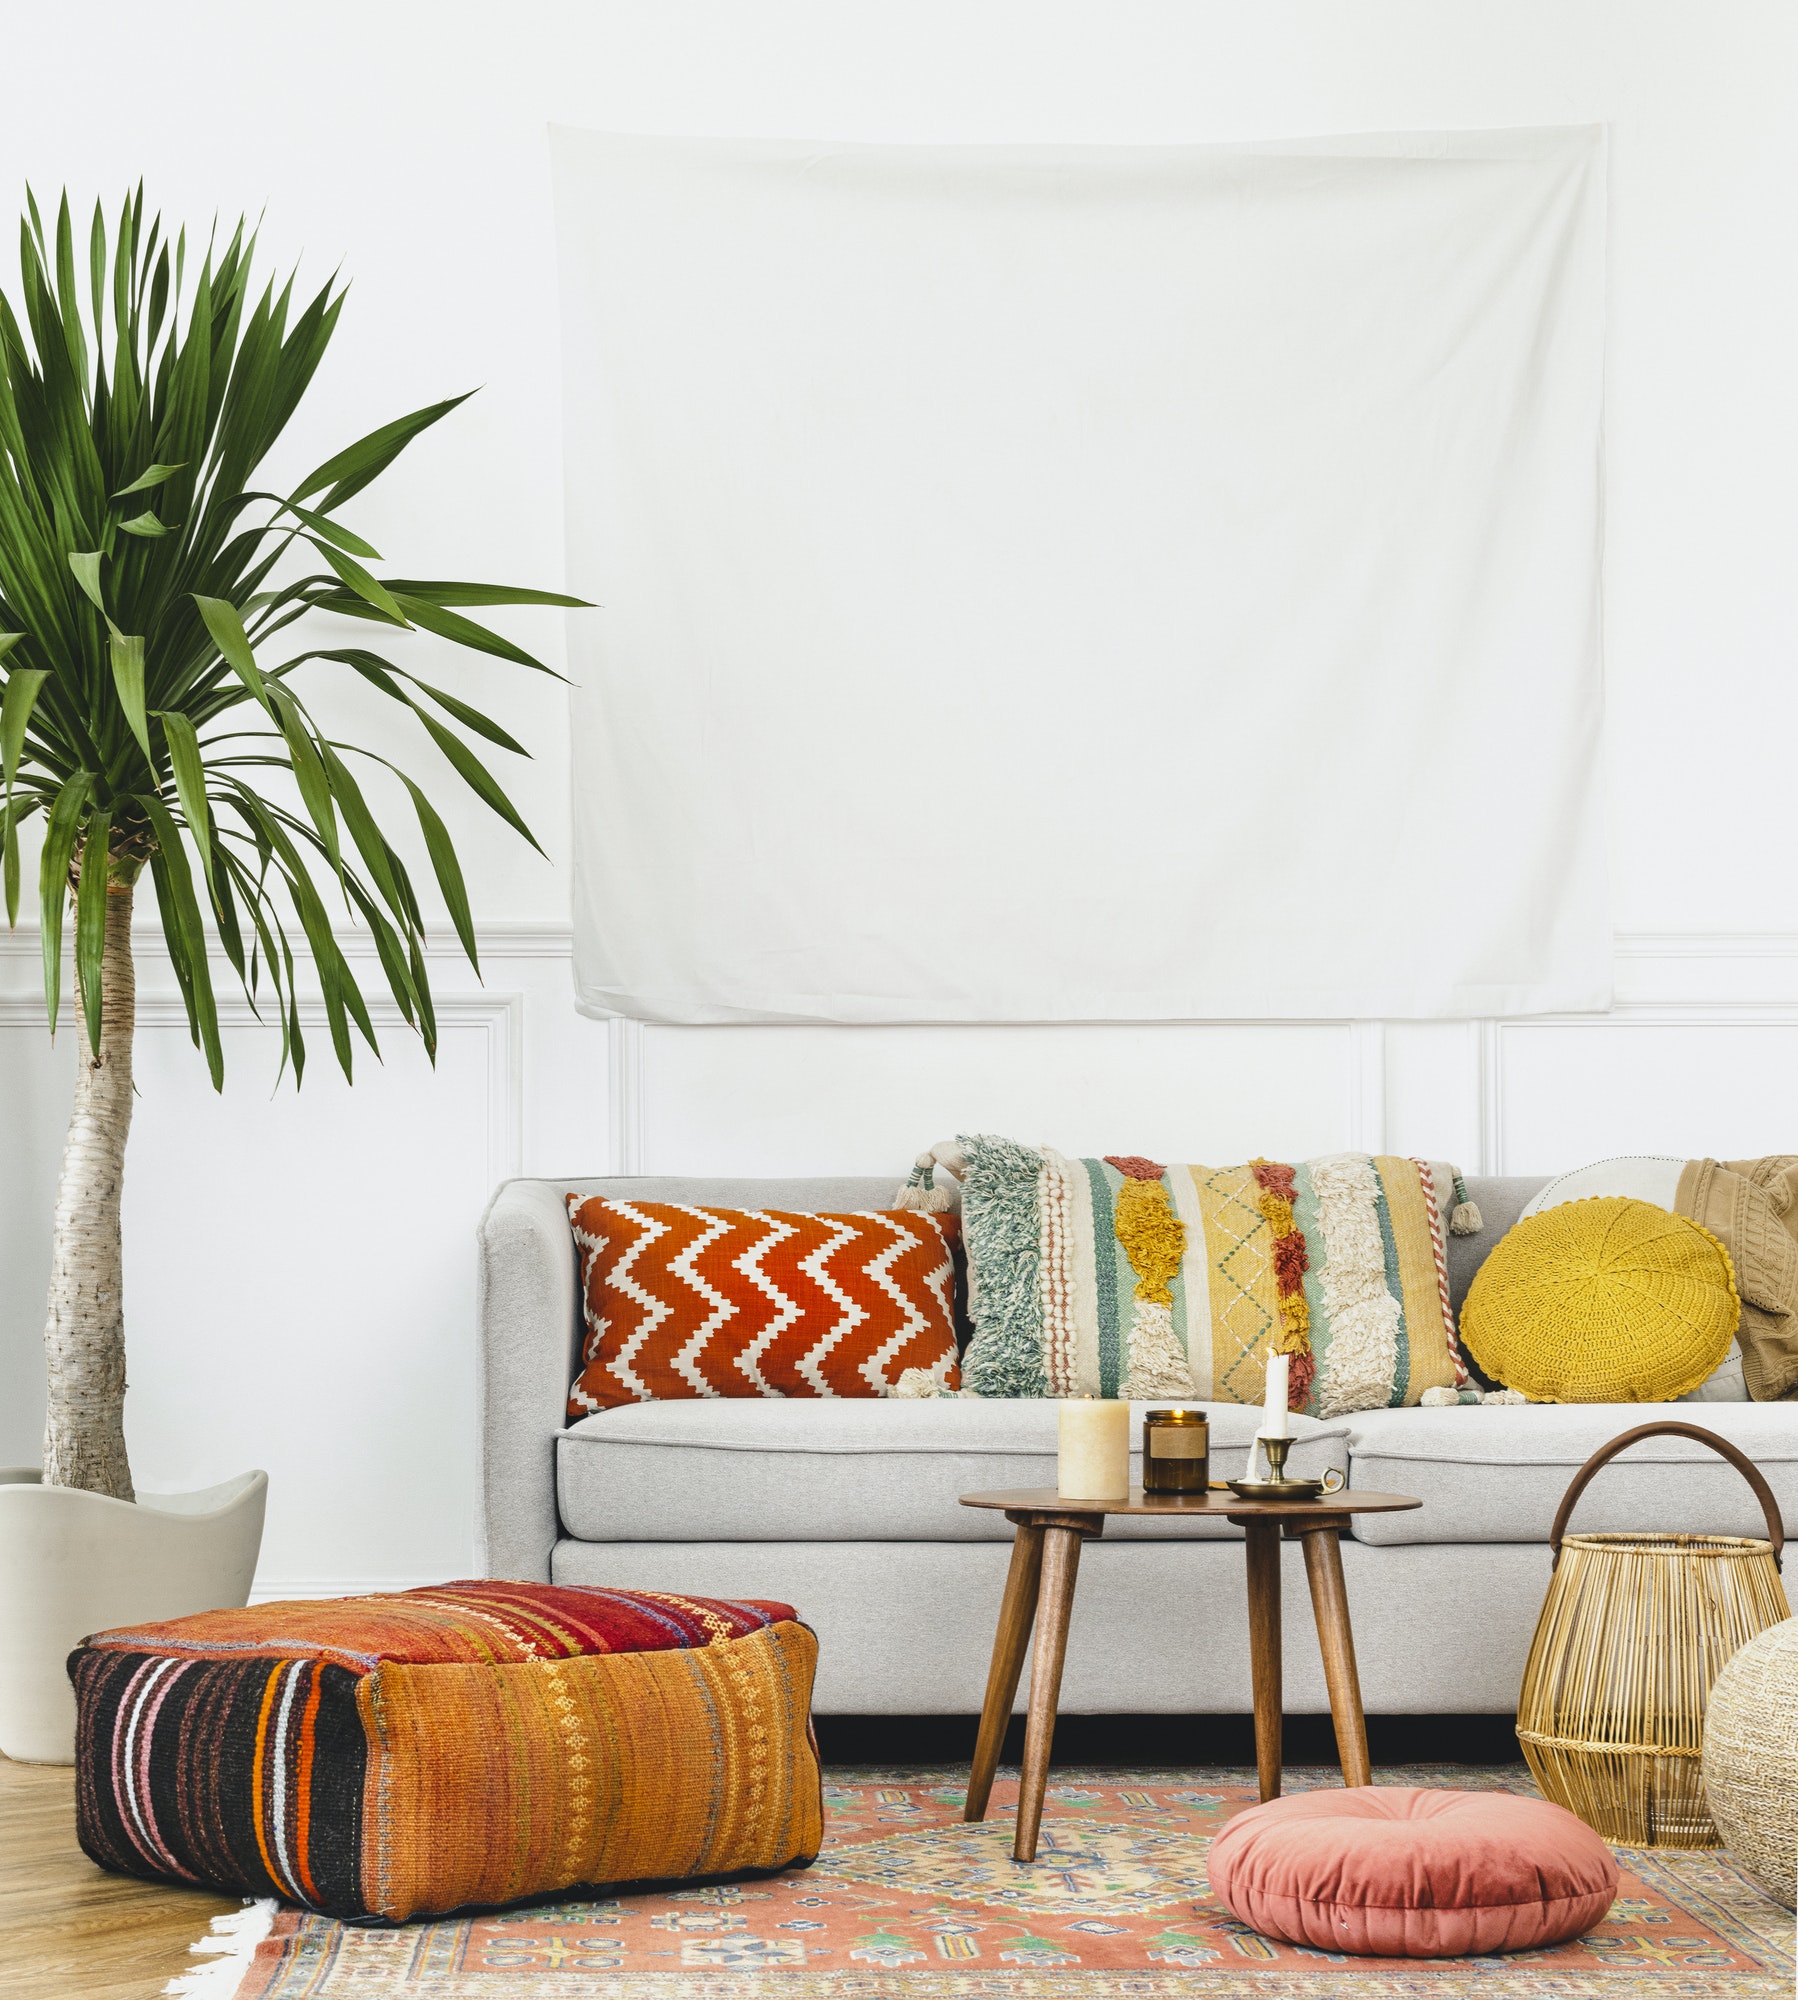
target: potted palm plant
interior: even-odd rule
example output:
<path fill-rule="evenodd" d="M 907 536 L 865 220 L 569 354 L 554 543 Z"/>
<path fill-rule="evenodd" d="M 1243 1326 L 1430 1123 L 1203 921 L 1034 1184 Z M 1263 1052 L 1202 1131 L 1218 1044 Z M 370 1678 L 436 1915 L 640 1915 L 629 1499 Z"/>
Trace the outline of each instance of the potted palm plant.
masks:
<path fill-rule="evenodd" d="M 416 629 L 518 667 L 549 669 L 465 612 L 484 605 L 574 605 L 578 599 L 506 586 L 376 577 L 377 554 L 339 512 L 462 398 L 414 410 L 347 446 L 283 494 L 258 488 L 257 473 L 315 376 L 344 302 L 332 283 L 295 311 L 292 281 L 256 289 L 245 229 L 195 258 L 145 217 L 141 185 L 109 234 L 100 208 L 79 254 L 65 196 L 50 241 L 33 200 L 22 236 L 19 307 L 0 294 L 0 839 L 9 926 L 21 906 L 22 836 L 36 835 L 45 997 L 51 1033 L 66 1015 L 79 1047 L 74 1100 L 59 1185 L 46 1328 L 48 1406 L 42 1466 L 0 1473 L 0 1748 L 15 1758 L 67 1761 L 74 1718 L 62 1660 L 88 1630 L 247 1600 L 260 1539 L 266 1476 L 256 1471 L 204 1494 L 136 1496 L 124 1436 L 125 1359 L 120 1198 L 132 1100 L 134 915 L 155 924 L 215 1089 L 224 1071 L 214 992 L 215 960 L 280 1032 L 282 1073 L 304 1075 L 300 962 L 310 960 L 335 1061 L 350 1075 L 354 1038 L 376 1047 L 368 1006 L 332 929 L 332 904 L 371 933 L 386 989 L 429 1052 L 436 1045 L 423 916 L 411 875 L 357 774 L 377 770 L 411 809 L 461 949 L 478 964 L 467 897 L 450 835 L 420 785 L 396 765 L 335 735 L 314 706 L 346 679 L 397 704 L 485 804 L 528 841 L 531 833 L 467 738 L 523 755 L 522 746 L 485 714 L 323 623 L 326 614 L 390 632 Z M 72 931 L 72 978 L 65 996 L 65 938 Z"/>

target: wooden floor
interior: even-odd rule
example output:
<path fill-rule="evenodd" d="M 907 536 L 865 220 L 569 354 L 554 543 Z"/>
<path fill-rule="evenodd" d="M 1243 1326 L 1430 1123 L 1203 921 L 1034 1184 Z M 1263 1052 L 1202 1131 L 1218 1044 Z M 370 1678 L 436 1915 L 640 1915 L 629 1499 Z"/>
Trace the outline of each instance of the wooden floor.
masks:
<path fill-rule="evenodd" d="M 188 1945 L 208 1932 L 212 1917 L 241 1908 L 241 1901 L 197 1890 L 156 1885 L 99 1870 L 79 1849 L 74 1832 L 73 1773 L 69 1768 L 18 1764 L 0 1756 L 0 1995 L 5 2000 L 153 2000 L 173 1977 L 207 1962 L 189 1955 Z"/>

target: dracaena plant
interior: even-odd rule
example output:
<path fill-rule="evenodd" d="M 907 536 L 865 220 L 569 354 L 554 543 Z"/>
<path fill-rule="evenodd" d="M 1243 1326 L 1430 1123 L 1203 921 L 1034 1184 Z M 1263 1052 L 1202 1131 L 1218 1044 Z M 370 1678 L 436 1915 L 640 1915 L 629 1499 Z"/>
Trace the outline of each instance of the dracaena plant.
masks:
<path fill-rule="evenodd" d="M 46 1482 L 133 1498 L 123 1431 L 125 1365 L 119 1201 L 132 1100 L 133 903 L 147 871 L 163 944 L 215 1088 L 224 1076 L 211 955 L 281 1032 L 281 1064 L 299 1082 L 306 1059 L 296 961 L 311 959 L 335 1060 L 350 1075 L 353 1036 L 377 1046 L 368 1005 L 333 929 L 335 919 L 365 928 L 397 1010 L 434 1053 L 435 1031 L 421 908 L 411 876 L 362 781 L 372 767 L 393 774 L 390 796 L 409 798 L 441 897 L 470 962 L 477 952 L 461 871 L 446 827 L 413 775 L 332 730 L 328 704 L 346 682 L 373 689 L 405 714 L 479 798 L 528 841 L 530 832 L 467 738 L 526 754 L 498 723 L 377 651 L 318 628 L 325 613 L 393 632 L 416 628 L 518 668 L 549 669 L 457 607 L 576 604 L 555 593 L 493 585 L 376 577 L 377 554 L 339 513 L 461 397 L 417 409 L 347 446 L 284 494 L 261 489 L 257 472 L 305 393 L 334 333 L 345 294 L 331 282 L 295 312 L 292 280 L 255 289 L 245 229 L 193 259 L 144 214 L 142 187 L 126 199 L 111 240 L 99 206 L 80 256 L 65 196 L 50 243 L 33 200 L 22 226 L 18 305 L 0 291 L 0 827 L 8 924 L 18 920 L 22 831 L 35 822 L 41 843 L 37 900 L 50 1031 L 63 1011 L 64 921 L 72 925 L 78 1075 L 58 1194 L 47 1324 Z"/>

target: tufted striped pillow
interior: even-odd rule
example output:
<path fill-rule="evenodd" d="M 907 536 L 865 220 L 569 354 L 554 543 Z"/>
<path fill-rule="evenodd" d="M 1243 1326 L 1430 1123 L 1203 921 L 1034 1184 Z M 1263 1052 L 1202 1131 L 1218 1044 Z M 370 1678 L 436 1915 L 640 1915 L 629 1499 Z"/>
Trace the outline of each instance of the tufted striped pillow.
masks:
<path fill-rule="evenodd" d="M 1291 1406 L 1319 1417 L 1419 1402 L 1430 1388 L 1457 1390 L 1467 1382 L 1449 1301 L 1441 1231 L 1456 1188 L 1453 1168 L 1397 1156 L 1341 1154 L 1295 1164 L 1263 1160 L 1226 1168 L 1163 1164 L 1129 1154 L 1071 1160 L 1053 1150 L 980 1135 L 959 1140 L 973 1335 L 962 1364 L 968 1392 L 985 1396 L 1094 1396 L 1254 1403 L 1263 1399 L 1268 1354 L 1288 1353 Z"/>

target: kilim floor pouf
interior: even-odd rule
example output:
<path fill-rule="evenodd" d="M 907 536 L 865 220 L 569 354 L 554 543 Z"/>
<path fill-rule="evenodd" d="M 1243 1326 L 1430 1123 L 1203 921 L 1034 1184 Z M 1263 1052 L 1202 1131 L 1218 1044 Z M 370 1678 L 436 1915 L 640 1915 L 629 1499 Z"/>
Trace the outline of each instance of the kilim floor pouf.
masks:
<path fill-rule="evenodd" d="M 1234 1914 L 1258 1932 L 1304 1947 L 1375 1957 L 1455 1957 L 1549 1947 L 1582 1935 L 1605 1917 L 1617 1893 L 1620 1870 L 1608 1846 L 1592 1830 L 1560 1806 L 1507 1793 L 1396 1787 L 1362 1787 L 1295 1794 L 1250 1809 L 1233 1818 L 1213 1842 L 1207 1861 L 1211 1888 Z"/>
<path fill-rule="evenodd" d="M 77 1809 L 80 1844 L 99 1865 L 124 1872 L 277 1896 L 330 1915 L 400 1920 L 572 1888 L 774 1871 L 814 1859 L 822 1836 L 821 1780 L 809 1720 L 817 1641 L 788 1606 L 577 1587 L 466 1581 L 379 1597 L 268 1604 L 96 1635 L 69 1660 L 78 1704 Z"/>

